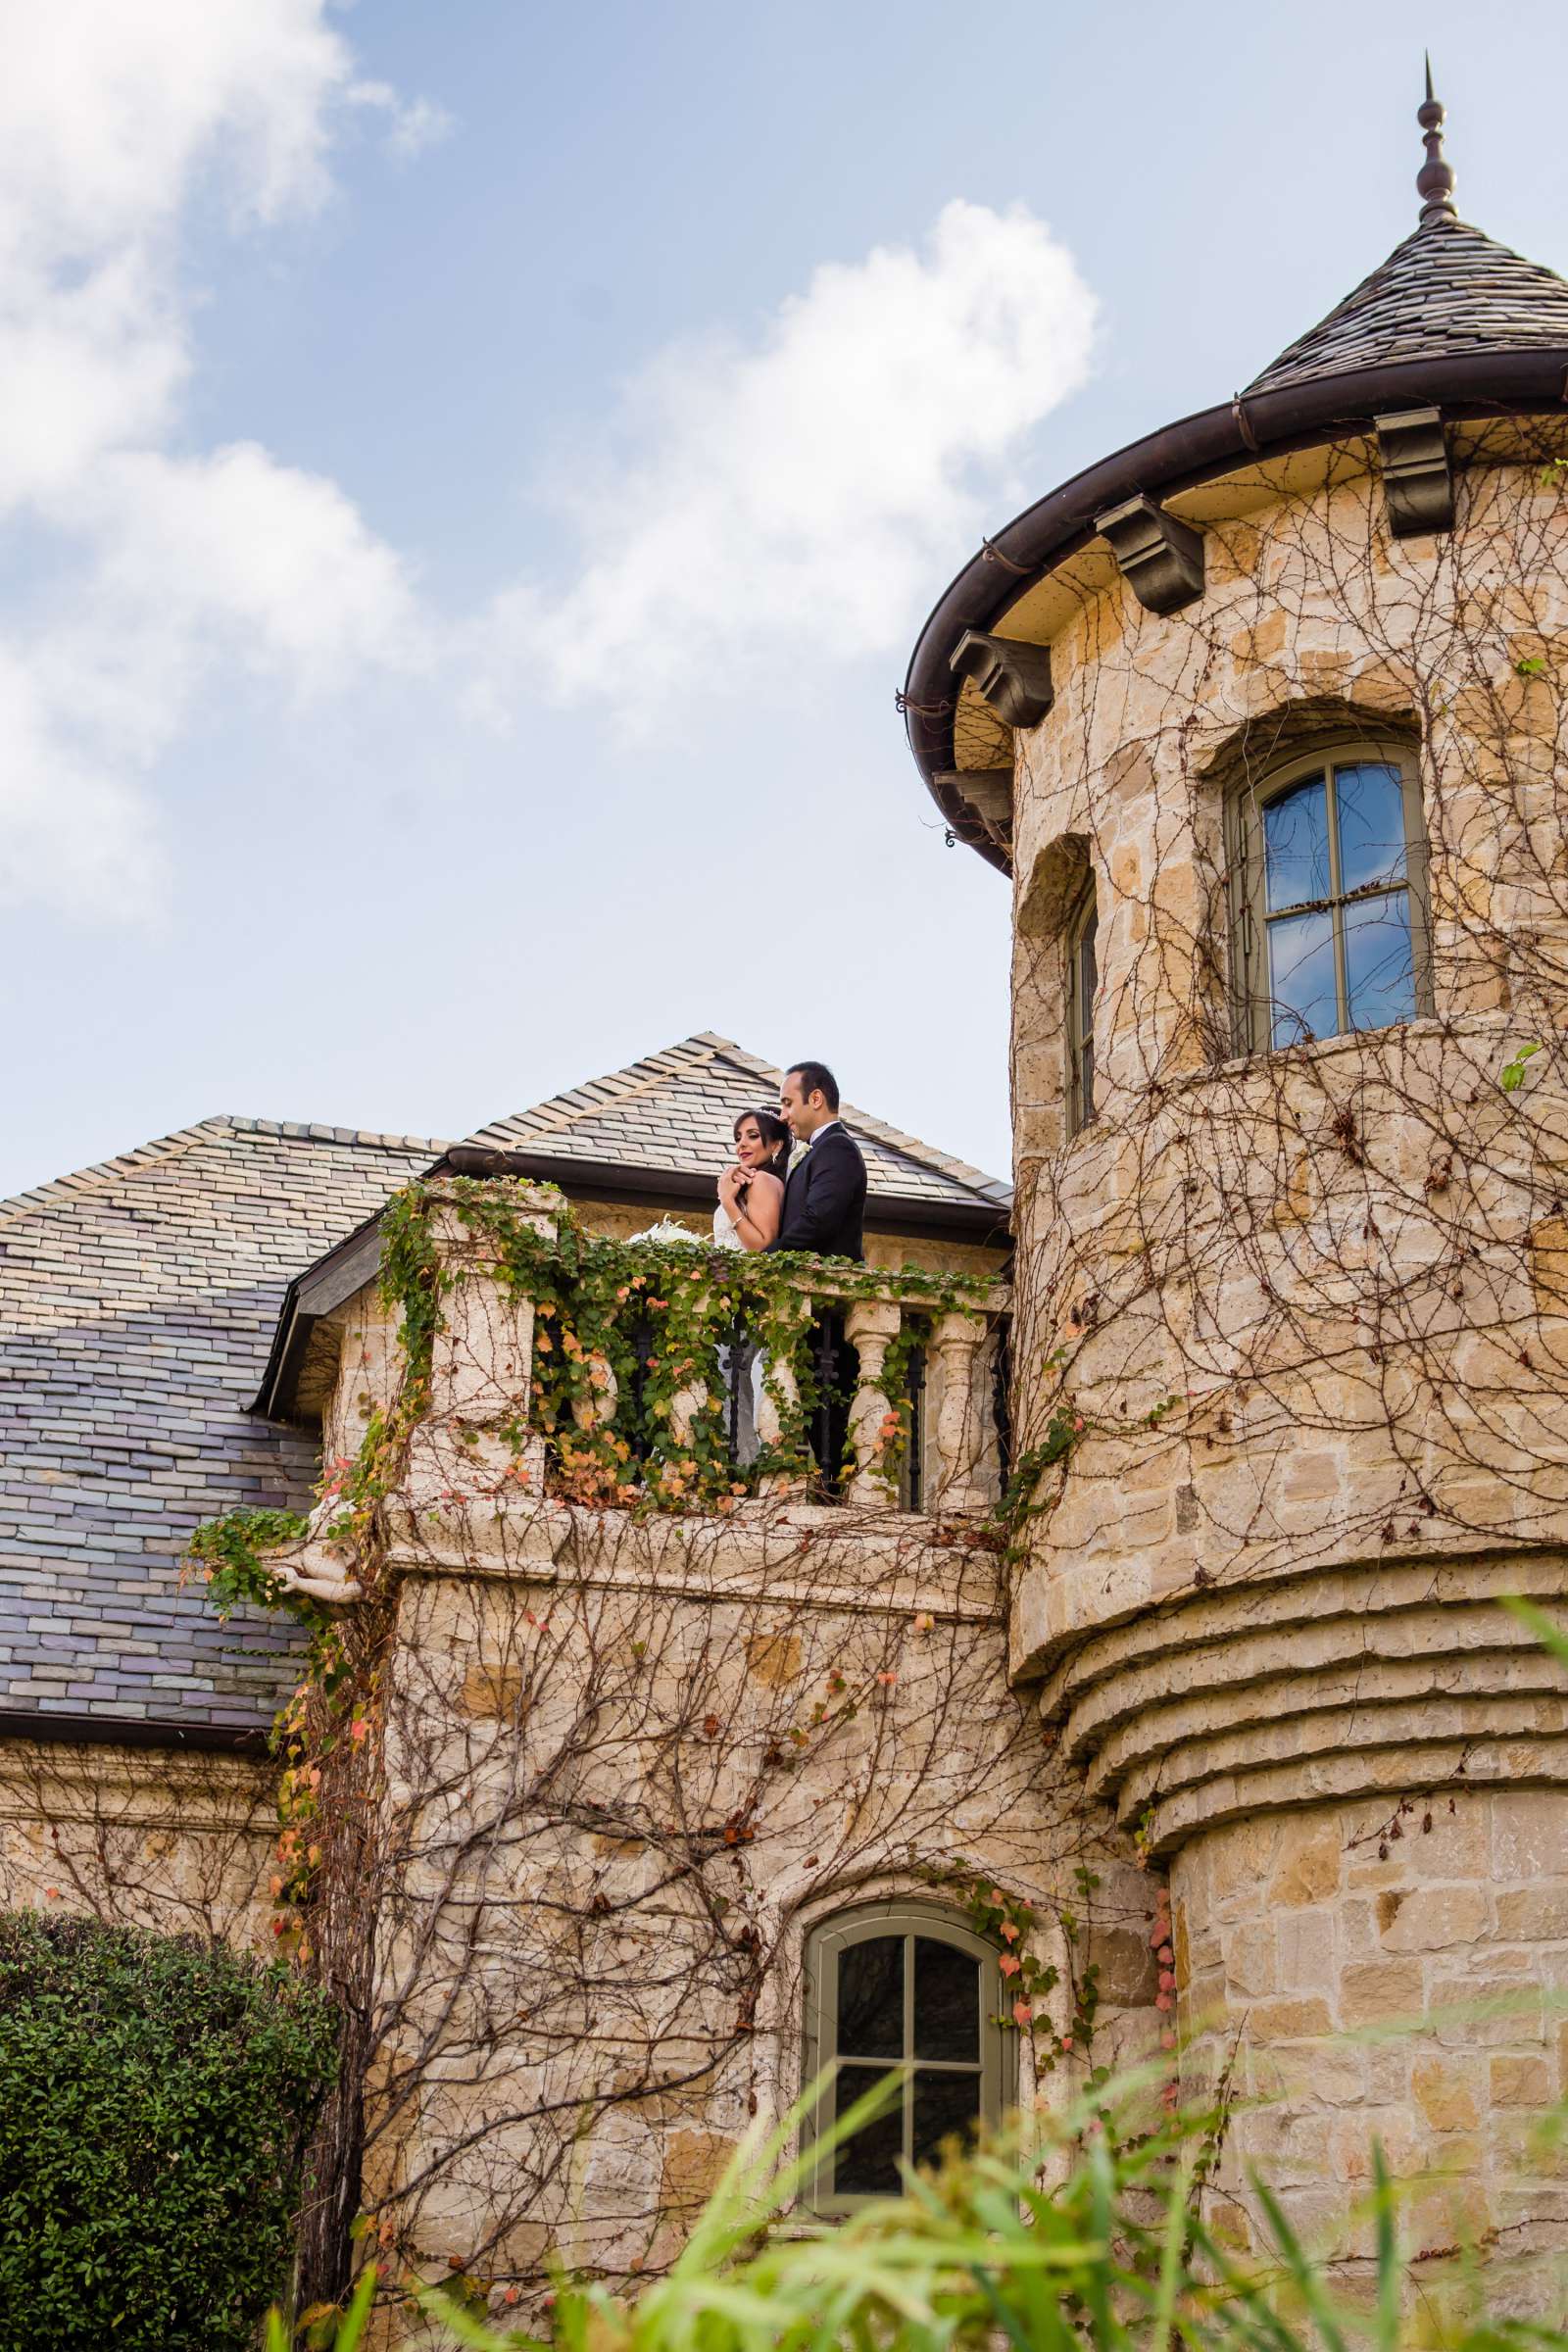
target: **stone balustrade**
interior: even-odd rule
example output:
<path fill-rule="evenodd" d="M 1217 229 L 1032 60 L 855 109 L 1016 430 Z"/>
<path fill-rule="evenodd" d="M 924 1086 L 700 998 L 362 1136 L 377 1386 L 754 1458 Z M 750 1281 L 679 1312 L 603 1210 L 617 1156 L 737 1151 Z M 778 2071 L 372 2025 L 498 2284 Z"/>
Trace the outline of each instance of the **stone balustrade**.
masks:
<path fill-rule="evenodd" d="M 427 1406 L 415 1437 L 411 1469 L 416 1483 L 452 1496 L 495 1493 L 504 1480 L 539 1494 L 565 1442 L 614 1435 L 627 1443 L 625 1480 L 634 1484 L 720 1422 L 739 1485 L 772 1494 L 793 1491 L 873 1511 L 913 1510 L 972 1519 L 996 1507 L 1004 1482 L 1004 1442 L 999 1434 L 999 1365 L 1009 1301 L 1002 1286 L 944 1286 L 926 1275 L 869 1272 L 825 1259 L 820 1273 L 790 1282 L 799 1301 L 790 1348 L 779 1350 L 776 1284 L 748 1289 L 746 1261 L 726 1258 L 714 1271 L 714 1296 L 733 1308 L 709 1320 L 696 1361 L 657 1425 L 641 1415 L 643 1367 L 658 1361 L 657 1296 L 631 1290 L 618 1313 L 619 1367 L 591 1348 L 583 1358 L 587 1377 L 553 1434 L 534 1428 L 519 1447 L 517 1431 L 539 1421 L 530 1408 L 543 1331 L 562 1345 L 562 1315 L 544 1326 L 505 1264 L 502 1242 L 436 1193 L 429 1229 L 440 1267 L 443 1314 L 432 1356 Z M 549 1191 L 510 1184 L 508 1210 L 545 1243 L 554 1242 L 559 1201 Z M 761 1376 L 747 1325 L 765 1321 L 773 1342 Z M 669 1270 L 668 1246 L 649 1258 L 655 1276 Z M 765 1467 L 747 1475 L 760 1448 Z M 804 1419 L 809 1452 L 798 1444 Z"/>

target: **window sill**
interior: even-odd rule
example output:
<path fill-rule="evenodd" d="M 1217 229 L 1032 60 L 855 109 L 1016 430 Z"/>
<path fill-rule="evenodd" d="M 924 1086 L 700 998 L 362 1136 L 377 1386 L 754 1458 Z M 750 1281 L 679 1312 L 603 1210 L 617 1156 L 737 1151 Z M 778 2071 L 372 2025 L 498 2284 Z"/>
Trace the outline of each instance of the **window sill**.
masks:
<path fill-rule="evenodd" d="M 1362 1051 L 1369 1042 L 1395 1036 L 1416 1041 L 1453 1032 L 1457 1024 L 1427 1013 L 1407 1021 L 1391 1023 L 1383 1027 L 1352 1030 L 1314 1040 L 1274 1047 L 1257 1047 L 1230 1057 L 1169 1086 L 1165 1091 L 1175 1093 L 1194 1083 L 1244 1073 L 1250 1068 L 1263 1064 L 1296 1066 L 1333 1058 L 1336 1054 Z M 1479 1034 L 1482 1023 L 1494 1016 L 1471 1015 Z"/>

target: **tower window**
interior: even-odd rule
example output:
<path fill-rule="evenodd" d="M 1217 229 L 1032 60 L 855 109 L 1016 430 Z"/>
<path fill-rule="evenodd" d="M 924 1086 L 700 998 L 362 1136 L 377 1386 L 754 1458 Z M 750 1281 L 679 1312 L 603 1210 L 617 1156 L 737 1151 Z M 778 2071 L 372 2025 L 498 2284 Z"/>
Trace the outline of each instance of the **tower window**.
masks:
<path fill-rule="evenodd" d="M 807 2003 L 806 2077 L 808 2082 L 834 2060 L 838 2071 L 808 2126 L 808 2137 L 818 2139 L 876 2084 L 895 2074 L 899 2083 L 890 2105 L 850 2138 L 824 2151 L 807 2184 L 808 2199 L 817 2210 L 838 2211 L 858 2199 L 900 2192 L 900 2165 L 934 2161 L 943 2141 L 1001 2122 L 1004 2037 L 999 2021 L 1003 1991 L 997 1952 L 938 1907 L 887 1902 L 864 1906 L 821 1924 L 808 1938 L 806 1960 Z"/>
<path fill-rule="evenodd" d="M 1409 757 L 1387 746 L 1358 745 L 1295 760 L 1234 805 L 1232 847 L 1239 1042 L 1244 1049 L 1266 1050 L 1405 1022 L 1428 1008 L 1424 848 L 1418 787 Z"/>
<path fill-rule="evenodd" d="M 1069 1134 L 1076 1134 L 1095 1117 L 1094 1005 L 1098 980 L 1097 953 L 1098 900 L 1092 877 L 1074 911 L 1067 937 L 1066 1033 L 1068 1065 L 1067 1102 Z"/>

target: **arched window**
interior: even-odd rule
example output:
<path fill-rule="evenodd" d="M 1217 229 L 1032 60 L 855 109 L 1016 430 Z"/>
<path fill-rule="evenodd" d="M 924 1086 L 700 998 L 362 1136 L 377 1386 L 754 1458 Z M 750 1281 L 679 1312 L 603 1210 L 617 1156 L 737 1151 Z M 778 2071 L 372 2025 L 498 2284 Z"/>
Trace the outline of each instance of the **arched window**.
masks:
<path fill-rule="evenodd" d="M 1097 956 L 1098 900 L 1092 876 L 1075 907 L 1067 936 L 1066 1036 L 1067 1065 L 1067 1133 L 1075 1136 L 1095 1115 L 1094 1006 L 1098 979 Z"/>
<path fill-rule="evenodd" d="M 848 2140 L 824 2150 L 806 2183 L 807 2200 L 819 2211 L 839 2211 L 857 2199 L 900 2191 L 899 2164 L 931 2161 L 945 2138 L 998 2124 L 1004 2103 L 1005 2040 L 1000 2021 L 1002 1984 L 996 1951 L 940 1907 L 888 1900 L 858 1907 L 820 1924 L 808 1938 L 805 2072 L 808 2082 L 835 2060 L 838 2073 L 807 2126 L 808 2139 L 817 2140 L 874 2084 L 896 2072 L 901 2083 L 891 2108 Z"/>
<path fill-rule="evenodd" d="M 1418 782 L 1409 753 L 1393 744 L 1361 742 L 1301 757 L 1280 767 L 1234 804 L 1232 841 L 1239 1044 L 1243 1050 L 1264 1050 L 1404 1022 L 1429 1007 L 1424 842 Z"/>

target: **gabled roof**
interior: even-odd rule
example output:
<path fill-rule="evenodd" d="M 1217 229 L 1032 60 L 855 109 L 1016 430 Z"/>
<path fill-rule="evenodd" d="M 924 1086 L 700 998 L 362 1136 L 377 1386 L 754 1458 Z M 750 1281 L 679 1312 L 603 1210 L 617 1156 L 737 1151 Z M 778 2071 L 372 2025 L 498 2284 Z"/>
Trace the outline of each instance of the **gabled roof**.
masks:
<path fill-rule="evenodd" d="M 481 1129 L 464 1145 L 449 1147 L 441 1165 L 460 1174 L 512 1174 L 558 1183 L 570 1199 L 638 1204 L 650 1210 L 713 1212 L 715 1176 L 731 1156 L 733 1123 L 740 1112 L 773 1104 L 781 1073 L 776 1067 L 713 1033 L 699 1033 L 641 1060 Z M 1012 1196 L 1010 1187 L 845 1102 L 842 1115 L 861 1146 L 868 1166 L 868 1232 L 1004 1246 Z M 285 1295 L 256 1403 L 270 1418 L 309 1419 L 317 1406 L 308 1368 L 317 1325 L 368 1278 L 378 1260 L 378 1216 L 296 1275 Z"/>
<path fill-rule="evenodd" d="M 1248 395 L 1395 362 L 1503 351 L 1568 348 L 1568 284 L 1551 270 L 1525 258 L 1456 219 L 1446 216 L 1423 223 L 1323 319 L 1294 342 L 1248 386 Z"/>
<path fill-rule="evenodd" d="M 781 1070 L 714 1033 L 698 1033 L 657 1054 L 487 1126 L 469 1141 L 507 1151 L 658 1170 L 696 1170 L 716 1175 L 730 1156 L 731 1124 L 740 1111 L 775 1103 Z M 1010 1187 L 845 1102 L 842 1115 L 865 1152 L 870 1196 L 941 1202 L 959 1200 L 1004 1206 L 1011 1200 Z"/>
<path fill-rule="evenodd" d="M 134 1738 L 140 1725 L 179 1723 L 199 1739 L 223 1726 L 254 1733 L 268 1724 L 289 1673 L 288 1642 L 272 1619 L 220 1624 L 197 1591 L 179 1591 L 179 1560 L 197 1524 L 241 1504 L 306 1506 L 318 1466 L 313 1443 L 248 1414 L 288 1278 L 432 1161 L 439 1142 L 218 1116 L 0 1204 L 0 1717 L 77 1737 L 90 1717 L 100 1738 Z"/>

